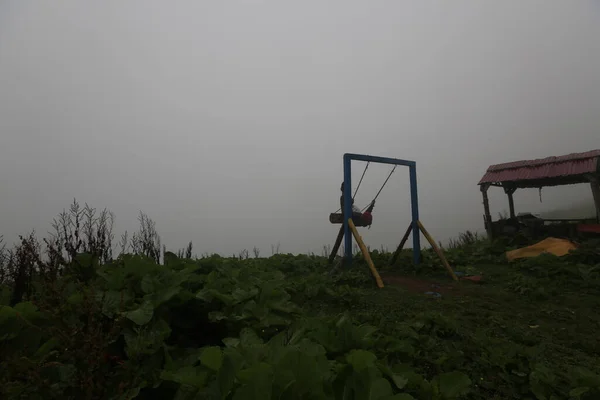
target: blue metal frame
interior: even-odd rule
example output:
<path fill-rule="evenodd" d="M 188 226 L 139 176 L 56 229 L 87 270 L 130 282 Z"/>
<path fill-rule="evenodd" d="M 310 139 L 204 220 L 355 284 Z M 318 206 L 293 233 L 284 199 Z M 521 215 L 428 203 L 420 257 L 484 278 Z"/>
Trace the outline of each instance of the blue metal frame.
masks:
<path fill-rule="evenodd" d="M 418 224 L 419 216 L 417 187 L 416 162 L 412 161 L 359 154 L 347 153 L 343 155 L 344 177 L 344 214 L 346 217 L 343 222 L 344 226 L 344 238 L 345 256 L 349 266 L 352 260 L 352 235 L 349 228 L 348 220 L 352 215 L 352 200 L 351 165 L 353 160 L 366 162 L 387 164 L 408 166 L 411 192 L 411 201 L 413 248 L 413 263 L 418 266 L 420 259 L 420 234 Z"/>

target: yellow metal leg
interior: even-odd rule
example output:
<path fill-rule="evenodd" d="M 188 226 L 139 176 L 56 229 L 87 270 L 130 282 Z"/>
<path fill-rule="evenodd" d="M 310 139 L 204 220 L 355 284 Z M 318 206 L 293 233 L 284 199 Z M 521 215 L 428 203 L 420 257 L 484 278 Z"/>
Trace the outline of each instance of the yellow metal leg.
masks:
<path fill-rule="evenodd" d="M 366 246 L 363 241 L 356 228 L 351 218 L 348 221 L 349 228 L 350 228 L 356 241 L 357 242 L 370 269 L 372 274 L 376 281 L 376 283 L 379 288 L 383 288 L 384 285 L 380 276 L 374 265 Z"/>
<path fill-rule="evenodd" d="M 459 281 L 449 264 L 443 253 L 439 247 L 427 231 L 421 222 L 422 221 L 417 221 L 419 227 L 423 234 L 429 242 L 434 250 L 441 260 L 443 264 L 448 271 L 450 275 L 454 281 Z"/>

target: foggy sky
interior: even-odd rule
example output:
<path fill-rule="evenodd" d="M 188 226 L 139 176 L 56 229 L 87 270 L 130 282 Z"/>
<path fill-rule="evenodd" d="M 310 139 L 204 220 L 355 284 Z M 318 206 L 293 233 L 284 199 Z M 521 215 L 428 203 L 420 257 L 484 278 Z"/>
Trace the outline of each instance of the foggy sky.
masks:
<path fill-rule="evenodd" d="M 322 246 L 333 242 L 339 227 L 329 224 L 327 215 L 338 208 L 344 151 L 416 160 L 422 221 L 436 239 L 445 240 L 464 230 L 481 230 L 483 209 L 477 183 L 489 164 L 600 149 L 600 6 L 598 1 L 421 1 L 175 1 L 29 2 L 14 0 L 0 3 L 0 233 L 10 242 L 33 229 L 42 234 L 49 230 L 52 218 L 75 199 L 116 213 L 115 233 L 134 230 L 139 209 L 153 218 L 167 248 L 176 249 L 193 240 L 196 252 L 229 254 L 257 246 L 268 256 L 271 244 L 281 243 L 281 252 L 321 252 Z M 373 247 L 396 245 L 410 220 L 408 169 L 398 168 L 379 198 L 374 213 L 374 226 L 362 236 Z M 588 185 L 543 190 L 542 204 L 535 189 L 515 193 L 517 212 L 550 209 L 591 198 Z M 388 166 L 371 166 L 356 201 L 366 206 L 387 176 Z M 490 190 L 493 215 L 508 208 L 502 190 Z M 354 183 L 358 181 L 363 165 L 354 162 Z"/>

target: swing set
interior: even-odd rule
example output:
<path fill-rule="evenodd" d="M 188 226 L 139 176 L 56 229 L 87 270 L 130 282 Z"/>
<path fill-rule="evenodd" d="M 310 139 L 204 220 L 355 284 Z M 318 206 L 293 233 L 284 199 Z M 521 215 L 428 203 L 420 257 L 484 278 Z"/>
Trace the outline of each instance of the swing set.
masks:
<path fill-rule="evenodd" d="M 357 227 L 370 226 L 370 218 L 365 220 L 361 217 L 366 209 L 372 206 L 398 166 L 407 166 L 409 170 L 412 220 L 400 242 L 390 261 L 390 265 L 394 265 L 412 231 L 413 237 L 413 264 L 418 265 L 421 257 L 420 248 L 420 233 L 421 231 L 441 260 L 453 280 L 458 280 L 440 248 L 427 231 L 419 219 L 417 188 L 416 165 L 414 161 L 350 153 L 346 153 L 343 157 L 344 178 L 343 191 L 343 209 L 330 214 L 329 220 L 333 224 L 342 224 L 329 258 L 329 263 L 332 264 L 343 241 L 344 241 L 344 256 L 342 262 L 346 265 L 352 265 L 352 236 L 357 243 L 379 288 L 383 288 L 383 282 L 371 258 L 367 247 L 358 232 Z M 364 178 L 370 163 L 376 163 L 393 165 L 392 169 L 371 203 L 363 209 L 359 215 L 352 210 L 353 201 Z M 364 161 L 366 165 L 353 195 L 352 193 L 351 170 L 353 161 Z"/>

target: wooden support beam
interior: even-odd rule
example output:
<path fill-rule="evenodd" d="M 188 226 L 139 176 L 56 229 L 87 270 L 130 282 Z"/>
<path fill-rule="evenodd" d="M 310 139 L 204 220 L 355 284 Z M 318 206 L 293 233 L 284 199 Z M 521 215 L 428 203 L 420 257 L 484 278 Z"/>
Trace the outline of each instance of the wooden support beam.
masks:
<path fill-rule="evenodd" d="M 489 184 L 482 184 L 480 187 L 481 193 L 482 191 L 484 209 L 485 215 L 484 214 L 485 224 L 485 228 L 487 233 L 488 239 L 492 240 L 492 220 L 490 210 L 488 197 L 487 192 L 490 186 Z"/>
<path fill-rule="evenodd" d="M 596 213 L 596 221 L 600 223 L 600 174 L 596 175 L 590 174 L 586 176 L 590 183 L 590 187 L 592 192 Z"/>
<path fill-rule="evenodd" d="M 508 197 L 510 218 L 514 218 L 516 217 L 515 213 L 514 200 L 513 195 L 516 190 L 516 187 L 511 187 L 503 186 L 504 190 Z"/>
<path fill-rule="evenodd" d="M 343 224 L 340 228 L 339 232 L 331 252 L 328 261 L 329 264 L 332 264 L 335 259 L 336 256 L 341 245 L 344 235 L 344 228 Z"/>
<path fill-rule="evenodd" d="M 400 243 L 393 255 L 390 261 L 389 265 L 393 265 L 396 263 L 397 259 L 399 256 L 412 231 L 412 222 L 408 227 L 403 237 L 402 238 Z"/>
<path fill-rule="evenodd" d="M 509 214 L 511 219 L 513 219 L 517 216 L 515 215 L 515 211 L 513 195 L 512 193 L 507 195 L 508 196 L 509 206 Z"/>
<path fill-rule="evenodd" d="M 348 219 L 348 224 L 351 231 L 362 252 L 372 274 L 375 279 L 376 283 L 379 288 L 383 288 L 384 286 L 383 282 L 379 274 L 374 265 L 367 248 L 357 230 L 355 225 L 351 218 Z"/>
<path fill-rule="evenodd" d="M 600 184 L 597 182 L 591 182 L 590 185 L 592 191 L 596 212 L 596 218 L 600 223 Z"/>
<path fill-rule="evenodd" d="M 426 230 L 421 221 L 418 221 L 418 225 L 421 231 L 426 238 L 429 242 L 433 249 L 441 260 L 444 266 L 454 281 L 458 281 L 458 279 L 454 272 L 450 266 L 442 251 L 438 246 L 435 241 Z"/>

